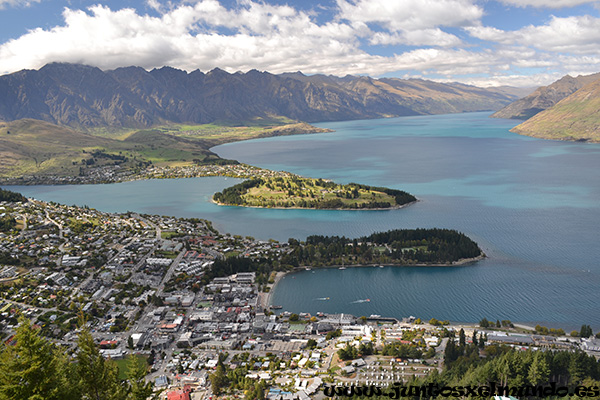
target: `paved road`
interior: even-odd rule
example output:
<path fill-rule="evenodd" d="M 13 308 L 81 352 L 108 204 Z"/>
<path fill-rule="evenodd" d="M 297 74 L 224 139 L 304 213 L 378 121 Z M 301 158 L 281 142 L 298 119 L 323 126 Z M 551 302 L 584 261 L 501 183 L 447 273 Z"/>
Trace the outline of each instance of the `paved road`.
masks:
<path fill-rule="evenodd" d="M 172 275 L 173 275 L 176 268 L 179 264 L 183 258 L 183 257 L 187 251 L 186 249 L 183 249 L 172 262 L 167 272 L 164 276 L 160 284 L 157 289 L 156 293 L 157 297 L 161 295 L 164 289 L 165 285 L 170 279 Z"/>

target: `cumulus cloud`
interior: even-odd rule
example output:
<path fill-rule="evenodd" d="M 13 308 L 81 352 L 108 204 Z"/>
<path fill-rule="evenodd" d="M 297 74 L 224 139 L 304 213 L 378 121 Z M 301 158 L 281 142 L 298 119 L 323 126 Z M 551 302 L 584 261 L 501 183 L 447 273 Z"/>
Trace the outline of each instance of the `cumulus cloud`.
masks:
<path fill-rule="evenodd" d="M 505 4 L 520 7 L 529 7 L 527 6 L 542 8 L 552 8 L 556 9 L 561 8 L 572 7 L 584 4 L 591 3 L 598 3 L 598 0 L 499 0 Z"/>
<path fill-rule="evenodd" d="M 146 5 L 150 8 L 158 12 L 162 12 L 163 11 L 163 7 L 161 3 L 157 0 L 146 0 Z"/>
<path fill-rule="evenodd" d="M 371 36 L 370 28 L 359 21 L 350 24 L 337 19 L 317 25 L 308 13 L 297 10 L 289 6 L 280 6 L 244 1 L 239 7 L 228 9 L 216 0 L 204 0 L 193 4 L 186 4 L 175 7 L 157 17 L 139 14 L 136 10 L 128 8 L 114 11 L 104 6 L 97 5 L 85 10 L 64 9 L 64 25 L 47 30 L 39 28 L 0 46 L 0 71 L 4 73 L 26 68 L 38 68 L 51 61 L 79 62 L 109 69 L 125 65 L 137 65 L 147 68 L 169 65 L 188 70 L 219 67 L 232 71 L 256 68 L 276 72 L 301 70 L 308 73 L 355 74 L 380 74 L 397 70 L 395 58 L 372 55 L 360 49 L 360 39 Z M 413 45 L 451 45 L 460 43 L 457 38 L 438 29 L 426 29 L 393 36 L 378 35 L 374 40 L 380 43 L 405 43 Z M 232 33 L 219 33 L 219 28 L 228 28 Z M 148 3 L 156 8 L 160 4 Z"/>
<path fill-rule="evenodd" d="M 395 45 L 399 44 L 415 46 L 432 46 L 451 47 L 461 45 L 462 41 L 454 35 L 445 32 L 438 28 L 433 29 L 427 29 L 408 31 L 390 33 L 384 32 L 375 32 L 371 34 L 369 41 L 370 44 L 377 45 Z"/>
<path fill-rule="evenodd" d="M 422 71 L 424 76 L 435 74 L 444 76 L 450 79 L 458 75 L 490 73 L 498 65 L 502 64 L 502 60 L 498 55 L 491 51 L 471 52 L 464 49 L 440 49 L 430 48 L 428 49 L 418 49 L 398 55 L 394 58 L 394 62 L 397 68 L 402 69 L 413 69 Z"/>
<path fill-rule="evenodd" d="M 535 69 L 541 80 L 567 68 L 577 71 L 585 71 L 598 65 L 597 50 L 600 39 L 599 19 L 587 16 L 550 19 L 546 25 L 525 27 L 514 32 L 481 25 L 482 8 L 467 0 L 408 0 L 393 2 L 378 0 L 337 0 L 334 16 L 327 21 L 317 21 L 316 11 L 305 11 L 286 5 L 276 5 L 250 0 L 240 0 L 229 8 L 217 0 L 192 0 L 179 3 L 145 0 L 145 8 L 152 16 L 130 8 L 115 10 L 99 5 L 83 10 L 67 8 L 63 11 L 63 24 L 47 29 L 37 28 L 20 37 L 0 44 L 0 73 L 8 73 L 27 68 L 39 68 L 52 61 L 82 63 L 106 69 L 135 65 L 148 69 L 167 65 L 189 71 L 200 69 L 204 71 L 219 67 L 230 72 L 258 69 L 277 73 L 301 70 L 306 73 L 384 75 L 389 74 L 484 83 L 492 76 L 494 82 L 502 82 L 503 77 L 524 77 L 514 82 L 526 81 L 527 69 Z M 417 48 L 384 55 L 369 53 L 372 45 L 393 47 L 399 45 L 412 46 Z M 458 37 L 456 27 L 485 42 L 481 46 L 471 44 Z M 539 73 L 540 69 L 553 69 L 552 73 Z"/>
<path fill-rule="evenodd" d="M 468 0 L 406 0 L 400 1 L 378 0 L 337 0 L 341 18 L 351 21 L 358 21 L 368 23 L 377 23 L 393 31 L 408 30 L 417 30 L 433 28 L 442 26 L 451 27 L 472 25 L 477 23 L 483 14 L 483 9 Z"/>
<path fill-rule="evenodd" d="M 482 87 L 495 87 L 502 86 L 525 87 L 533 88 L 547 85 L 561 78 L 565 74 L 556 72 L 557 73 L 542 73 L 533 75 L 523 74 L 490 74 L 489 76 L 485 76 L 473 78 L 468 78 L 462 81 L 466 84 Z M 440 81 L 449 83 L 453 81 L 450 79 L 441 79 Z"/>
<path fill-rule="evenodd" d="M 548 24 L 539 26 L 528 26 L 516 31 L 505 31 L 492 27 L 472 27 L 466 28 L 469 33 L 476 38 L 508 45 L 518 44 L 552 52 L 580 54 L 597 54 L 600 43 L 600 19 L 585 15 L 587 16 L 574 16 L 562 18 L 552 17 Z"/>

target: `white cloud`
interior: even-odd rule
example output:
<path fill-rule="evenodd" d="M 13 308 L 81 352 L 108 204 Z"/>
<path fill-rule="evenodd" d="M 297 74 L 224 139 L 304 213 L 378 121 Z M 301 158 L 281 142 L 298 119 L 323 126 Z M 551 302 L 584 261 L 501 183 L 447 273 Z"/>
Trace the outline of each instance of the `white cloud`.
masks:
<path fill-rule="evenodd" d="M 162 12 L 163 8 L 162 4 L 157 0 L 146 0 L 146 5 L 150 8 L 158 12 Z"/>
<path fill-rule="evenodd" d="M 32 5 L 34 3 L 39 3 L 42 1 L 40 0 L 0 0 L 0 9 L 3 9 L 9 7 L 28 7 Z"/>
<path fill-rule="evenodd" d="M 67 9 L 63 12 L 65 24 L 46 31 L 40 28 L 0 45 L 0 72 L 5 73 L 27 68 L 38 68 L 49 62 L 58 61 L 85 63 L 107 69 L 128 65 L 137 65 L 147 68 L 169 65 L 188 70 L 199 68 L 205 70 L 219 67 L 232 71 L 256 68 L 275 72 L 296 71 L 335 73 L 347 68 L 350 73 L 379 73 L 375 65 L 380 64 L 381 57 L 372 56 L 359 49 L 357 36 L 364 28 L 333 22 L 317 25 L 304 13 L 287 6 L 273 6 L 248 2 L 238 9 L 228 10 L 215 0 L 205 0 L 193 5 L 180 6 L 159 17 L 140 15 L 133 9 L 112 10 L 102 6 L 92 6 L 88 12 Z M 232 28 L 233 34 L 218 34 L 218 27 Z"/>
<path fill-rule="evenodd" d="M 458 75 L 491 73 L 499 65 L 503 65 L 503 60 L 496 54 L 490 51 L 477 52 L 472 52 L 462 49 L 432 49 L 419 49 L 404 53 L 395 57 L 394 62 L 397 69 L 413 69 L 421 71 L 425 75 L 439 74 L 448 78 L 453 78 Z"/>
<path fill-rule="evenodd" d="M 515 87 L 529 87 L 533 88 L 547 85 L 561 78 L 565 74 L 561 73 L 543 73 L 534 75 L 518 74 L 492 74 L 488 76 L 472 78 L 468 78 L 462 81 L 466 84 L 482 87 L 512 86 Z M 452 82 L 452 79 L 447 79 L 445 80 L 439 80 L 445 82 Z"/>
<path fill-rule="evenodd" d="M 483 40 L 488 41 L 492 41 L 500 43 L 510 43 L 513 39 L 507 38 L 507 31 L 500 30 L 494 27 L 484 26 L 475 26 L 473 27 L 469 27 L 465 29 L 471 36 Z"/>
<path fill-rule="evenodd" d="M 505 31 L 491 27 L 471 27 L 465 28 L 472 36 L 482 40 L 491 41 L 507 45 L 518 44 L 552 52 L 582 54 L 597 54 L 600 47 L 600 19 L 585 15 L 587 16 L 574 16 L 562 18 L 552 17 L 548 24 L 539 26 L 528 26 L 516 31 Z"/>
<path fill-rule="evenodd" d="M 162 3 L 157 0 L 146 0 L 145 5 L 152 15 L 143 14 L 133 9 L 112 10 L 105 6 L 96 5 L 86 10 L 64 9 L 64 24 L 48 29 L 37 28 L 18 38 L 0 44 L 0 73 L 8 73 L 27 68 L 39 68 L 52 61 L 82 63 L 106 69 L 135 65 L 148 69 L 167 65 L 189 71 L 200 69 L 204 71 L 219 67 L 231 72 L 255 69 L 277 73 L 301 70 L 306 73 L 382 75 L 386 74 L 420 76 L 438 79 L 457 80 L 470 83 L 490 77 L 499 82 L 505 77 L 526 76 L 532 68 L 542 81 L 552 75 L 593 69 L 599 64 L 597 49 L 600 42 L 600 25 L 595 17 L 552 18 L 547 25 L 526 27 L 514 32 L 480 26 L 481 9 L 465 0 L 442 0 L 434 2 L 441 8 L 435 8 L 431 0 L 420 1 L 406 0 L 401 4 L 414 6 L 402 16 L 395 2 L 389 2 L 388 14 L 370 8 L 366 1 L 338 0 L 338 15 L 325 22 L 316 22 L 315 14 L 290 7 L 243 0 L 227 8 L 217 0 L 204 0 L 182 3 Z M 369 54 L 369 45 L 405 45 L 418 47 L 412 50 L 386 55 Z M 471 36 L 486 41 L 482 46 L 474 46 L 441 28 L 461 25 Z M 428 6 L 432 9 L 428 16 L 423 9 Z"/>
<path fill-rule="evenodd" d="M 572 7 L 584 4 L 591 3 L 598 3 L 598 0 L 500 0 L 502 3 L 519 7 L 525 7 L 529 6 L 541 8 L 554 8 L 556 9 L 561 8 Z"/>
<path fill-rule="evenodd" d="M 379 24 L 392 31 L 429 29 L 443 26 L 447 27 L 468 26 L 477 24 L 483 14 L 483 9 L 468 0 L 404 0 L 400 1 L 380 0 L 357 0 L 353 1 L 337 0 L 341 18 L 351 21 Z"/>
<path fill-rule="evenodd" d="M 369 41 L 371 44 L 378 45 L 394 45 L 401 44 L 415 46 L 429 46 L 452 47 L 462 44 L 462 41 L 454 35 L 445 32 L 438 28 L 433 29 L 427 29 L 408 31 L 390 33 L 384 32 L 376 32 L 371 34 Z"/>

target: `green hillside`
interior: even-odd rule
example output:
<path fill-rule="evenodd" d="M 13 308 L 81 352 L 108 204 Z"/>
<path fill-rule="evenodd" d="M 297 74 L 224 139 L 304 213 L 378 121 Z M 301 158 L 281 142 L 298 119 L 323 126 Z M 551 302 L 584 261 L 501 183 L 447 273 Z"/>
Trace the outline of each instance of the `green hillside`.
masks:
<path fill-rule="evenodd" d="M 88 153 L 109 148 L 114 151 L 126 151 L 133 147 L 114 141 L 80 133 L 71 129 L 32 119 L 24 119 L 7 123 L 0 123 L 0 176 L 7 177 L 37 174 L 78 175 L 82 161 L 92 158 Z"/>
<path fill-rule="evenodd" d="M 100 137 L 78 132 L 72 129 L 55 125 L 40 120 L 24 119 L 7 123 L 0 123 L 0 177 L 12 177 L 32 175 L 41 176 L 76 176 L 86 174 L 105 167 L 121 170 L 128 170 L 145 167 L 151 164 L 189 163 L 219 160 L 218 156 L 208 150 L 205 143 L 192 141 L 154 131 L 139 131 L 131 135 L 125 140 L 118 140 Z"/>
<path fill-rule="evenodd" d="M 244 125 L 216 124 L 192 125 L 168 125 L 142 130 L 112 130 L 108 128 L 90 130 L 93 134 L 83 133 L 71 128 L 33 119 L 22 119 L 10 122 L 0 122 L 0 178 L 11 178 L 27 176 L 43 177 L 48 176 L 69 177 L 89 175 L 108 169 L 115 173 L 129 172 L 152 165 L 163 166 L 181 166 L 199 164 L 231 162 L 230 160 L 223 160 L 209 149 L 214 146 L 224 143 L 261 137 L 320 132 L 327 132 L 328 130 L 317 128 L 308 124 L 274 120 L 262 123 L 251 121 Z"/>
<path fill-rule="evenodd" d="M 512 131 L 521 134 L 540 138 L 562 140 L 574 140 L 596 142 L 600 142 L 600 79 L 585 86 L 552 107 L 538 114 L 512 129 Z"/>
<path fill-rule="evenodd" d="M 562 100 L 571 95 L 583 87 L 594 82 L 600 78 L 600 73 L 573 77 L 567 75 L 548 86 L 541 87 L 524 97 L 510 104 L 490 116 L 496 118 L 517 119 L 527 120 L 538 113 L 552 107 Z"/>

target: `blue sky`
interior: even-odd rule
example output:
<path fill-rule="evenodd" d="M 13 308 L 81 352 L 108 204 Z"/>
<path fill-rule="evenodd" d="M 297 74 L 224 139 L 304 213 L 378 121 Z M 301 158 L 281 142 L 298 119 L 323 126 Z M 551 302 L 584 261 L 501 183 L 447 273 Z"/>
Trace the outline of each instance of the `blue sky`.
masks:
<path fill-rule="evenodd" d="M 576 75 L 600 72 L 600 0 L 300 0 L 294 1 L 272 0 L 121 0 L 117 1 L 59 0 L 0 0 L 0 75 L 24 69 L 37 69 L 50 62 L 72 62 L 97 66 L 104 70 L 133 65 L 150 69 L 167 65 L 189 71 L 197 69 L 207 71 L 217 67 L 232 72 L 254 69 L 276 73 L 299 71 L 309 74 L 321 73 L 342 76 L 347 74 L 454 81 L 483 86 L 497 85 L 532 86 L 546 85 L 567 74 Z"/>

